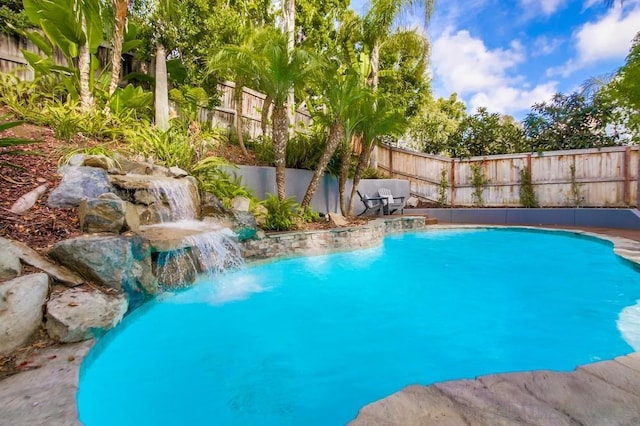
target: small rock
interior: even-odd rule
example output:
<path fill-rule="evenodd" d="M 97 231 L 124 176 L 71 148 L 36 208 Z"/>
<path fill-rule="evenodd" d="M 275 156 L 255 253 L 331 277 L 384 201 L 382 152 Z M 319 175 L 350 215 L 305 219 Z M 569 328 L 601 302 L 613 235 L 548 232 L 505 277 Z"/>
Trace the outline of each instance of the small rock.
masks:
<path fill-rule="evenodd" d="M 68 167 L 69 166 L 82 166 L 84 162 L 85 158 L 85 154 L 75 154 L 71 156 L 67 162 Z"/>
<path fill-rule="evenodd" d="M 13 279 L 20 275 L 22 272 L 22 268 L 18 254 L 14 251 L 10 242 L 6 239 L 0 238 L 0 282 Z"/>
<path fill-rule="evenodd" d="M 154 176 L 160 176 L 165 177 L 169 176 L 169 170 L 167 167 L 156 165 L 152 165 L 150 174 Z"/>
<path fill-rule="evenodd" d="M 412 196 L 410 197 L 409 197 L 406 203 L 406 206 L 409 207 L 417 207 L 419 202 L 419 199 L 416 197 Z"/>
<path fill-rule="evenodd" d="M 44 184 L 39 186 L 33 190 L 22 196 L 14 203 L 10 209 L 11 212 L 18 214 L 22 214 L 32 208 L 37 201 L 46 191 L 48 187 L 48 184 Z"/>
<path fill-rule="evenodd" d="M 80 201 L 78 212 L 80 222 L 80 226 L 83 232 L 93 233 L 104 232 L 119 233 L 124 226 L 125 210 L 126 203 L 113 194 L 116 199 L 106 198 L 101 198 L 87 199 Z"/>
<path fill-rule="evenodd" d="M 175 166 L 168 168 L 168 176 L 173 177 L 179 178 L 181 177 L 185 177 L 189 175 L 189 173 L 182 169 L 176 166 Z"/>
<path fill-rule="evenodd" d="M 53 190 L 49 196 L 47 203 L 49 207 L 58 208 L 77 207 L 82 199 L 87 198 L 95 198 L 104 193 L 112 191 L 106 171 L 100 168 L 88 167 L 67 166 L 59 186 Z"/>
<path fill-rule="evenodd" d="M 250 208 L 250 201 L 248 198 L 240 196 L 236 196 L 238 197 L 234 197 L 231 201 L 232 209 L 237 212 L 248 212 Z"/>
<path fill-rule="evenodd" d="M 144 189 L 139 189 L 134 191 L 134 199 L 136 203 L 146 205 L 150 205 L 157 201 L 157 197 L 150 193 L 148 190 Z"/>
<path fill-rule="evenodd" d="M 109 192 L 107 193 L 102 194 L 96 198 L 100 199 L 111 200 L 116 200 L 120 201 L 122 200 L 119 196 L 112 192 Z"/>
<path fill-rule="evenodd" d="M 108 295 L 99 291 L 90 291 L 79 288 L 67 290 L 51 299 L 47 304 L 46 323 L 47 332 L 53 338 L 60 342 L 69 343 L 90 339 L 116 326 L 122 319 L 128 308 L 127 299 L 124 294 Z"/>
<path fill-rule="evenodd" d="M 42 321 L 42 308 L 48 295 L 49 279 L 45 273 L 37 273 L 22 276 L 0 284 L 0 353 L 7 353 L 19 347 L 26 342 L 31 335 L 40 325 Z"/>
<path fill-rule="evenodd" d="M 258 226 L 261 227 L 266 223 L 266 221 L 268 214 L 268 210 L 264 205 L 260 204 L 259 204 L 255 207 L 253 212 Z"/>
<path fill-rule="evenodd" d="M 114 160 L 104 155 L 87 155 L 84 160 L 83 163 L 84 166 L 101 168 L 107 171 L 119 171 L 119 168 Z"/>
<path fill-rule="evenodd" d="M 126 201 L 125 206 L 124 229 L 136 232 L 140 229 L 140 217 L 137 209 L 135 205 Z"/>
<path fill-rule="evenodd" d="M 332 224 L 339 227 L 346 226 L 348 225 L 348 223 L 342 215 L 338 213 L 330 212 L 329 214 L 328 212 L 329 219 Z"/>

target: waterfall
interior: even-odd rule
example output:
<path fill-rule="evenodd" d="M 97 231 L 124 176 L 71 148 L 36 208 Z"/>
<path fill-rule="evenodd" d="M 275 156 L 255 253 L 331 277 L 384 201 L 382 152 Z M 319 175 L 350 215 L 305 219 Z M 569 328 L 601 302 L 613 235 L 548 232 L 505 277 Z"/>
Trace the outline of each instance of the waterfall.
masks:
<path fill-rule="evenodd" d="M 240 267 L 243 262 L 236 235 L 228 228 L 224 228 L 217 224 L 197 220 L 197 191 L 194 184 L 186 179 L 153 179 L 149 184 L 148 191 L 155 200 L 154 206 L 158 209 L 161 223 L 141 226 L 138 233 L 149 241 L 155 254 L 155 273 L 160 287 L 166 290 L 188 286 L 202 274 L 211 275 L 219 273 L 227 269 Z"/>

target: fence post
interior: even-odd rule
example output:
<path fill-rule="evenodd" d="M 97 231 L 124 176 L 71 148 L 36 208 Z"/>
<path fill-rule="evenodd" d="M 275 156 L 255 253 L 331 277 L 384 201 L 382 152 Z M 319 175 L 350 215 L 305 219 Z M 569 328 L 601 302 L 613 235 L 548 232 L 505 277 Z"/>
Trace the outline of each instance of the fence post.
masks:
<path fill-rule="evenodd" d="M 453 158 L 451 159 L 450 176 L 450 203 L 452 207 L 455 206 L 455 159 Z"/>
<path fill-rule="evenodd" d="M 623 197 L 623 203 L 628 207 L 630 204 L 630 148 L 628 145 L 623 152 L 623 172 L 624 176 Z"/>
<path fill-rule="evenodd" d="M 389 172 L 391 177 L 393 178 L 393 149 L 391 145 L 388 146 L 389 158 Z"/>

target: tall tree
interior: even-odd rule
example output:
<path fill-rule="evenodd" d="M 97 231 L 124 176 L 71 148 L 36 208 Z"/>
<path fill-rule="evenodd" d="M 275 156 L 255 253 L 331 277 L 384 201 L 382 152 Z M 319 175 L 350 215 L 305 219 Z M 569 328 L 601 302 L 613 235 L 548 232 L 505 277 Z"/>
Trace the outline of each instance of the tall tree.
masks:
<path fill-rule="evenodd" d="M 291 90 L 298 90 L 304 85 L 313 65 L 312 56 L 303 50 L 296 48 L 289 54 L 287 47 L 287 38 L 281 33 L 277 32 L 271 34 L 264 45 L 257 52 L 257 65 L 255 69 L 257 80 L 258 89 L 271 98 L 273 103 L 272 120 L 272 136 L 277 189 L 279 199 L 283 200 L 286 196 L 285 175 L 286 145 L 289 137 L 289 117 L 287 113 L 287 98 Z"/>
<path fill-rule="evenodd" d="M 172 21 L 176 19 L 174 6 L 172 0 L 157 0 L 156 4 L 155 17 L 154 41 L 155 49 L 155 90 L 154 94 L 155 108 L 155 124 L 161 130 L 167 130 L 169 127 L 169 106 L 168 85 L 167 56 L 163 36 Z"/>
<path fill-rule="evenodd" d="M 357 76 L 348 70 L 340 69 L 330 65 L 323 69 L 324 77 L 321 81 L 322 91 L 317 101 L 318 107 L 314 109 L 314 123 L 322 124 L 328 128 L 328 138 L 324 149 L 300 206 L 305 207 L 310 205 L 320 180 L 330 160 L 340 145 L 350 140 L 360 111 L 360 103 L 365 93 L 365 87 Z"/>

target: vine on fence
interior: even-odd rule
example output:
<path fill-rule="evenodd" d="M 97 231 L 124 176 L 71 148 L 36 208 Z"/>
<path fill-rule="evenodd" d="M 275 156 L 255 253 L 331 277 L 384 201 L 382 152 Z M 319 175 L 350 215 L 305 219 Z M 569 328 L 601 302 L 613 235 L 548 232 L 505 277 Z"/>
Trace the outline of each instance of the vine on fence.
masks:
<path fill-rule="evenodd" d="M 539 207 L 537 197 L 533 188 L 531 172 L 528 166 L 520 170 L 520 185 L 519 189 L 520 203 L 525 207 L 530 208 L 534 208 Z"/>
<path fill-rule="evenodd" d="M 440 175 L 440 178 L 438 190 L 438 199 L 437 201 L 440 206 L 445 206 L 448 202 L 448 189 L 451 187 L 448 181 L 447 172 L 446 168 L 442 168 Z"/>
<path fill-rule="evenodd" d="M 482 166 L 482 162 L 477 162 L 470 165 L 472 176 L 472 184 L 474 188 L 472 195 L 473 201 L 474 206 L 480 207 L 484 205 L 483 197 L 483 193 L 485 188 L 489 181 L 484 175 L 484 171 Z"/>
<path fill-rule="evenodd" d="M 570 167 L 570 198 L 569 202 L 576 207 L 580 207 L 583 203 L 583 198 L 581 188 L 582 185 L 577 181 L 576 174 L 576 167 L 574 163 Z"/>

